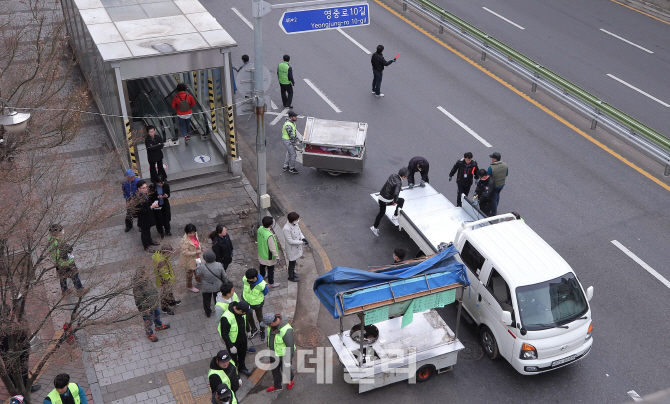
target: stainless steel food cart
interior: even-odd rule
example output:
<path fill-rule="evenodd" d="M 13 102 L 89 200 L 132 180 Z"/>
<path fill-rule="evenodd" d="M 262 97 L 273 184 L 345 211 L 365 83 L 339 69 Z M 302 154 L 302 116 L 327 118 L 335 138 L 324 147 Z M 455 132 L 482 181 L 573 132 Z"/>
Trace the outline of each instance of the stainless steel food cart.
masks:
<path fill-rule="evenodd" d="M 307 117 L 306 124 L 300 149 L 303 166 L 321 169 L 334 176 L 344 173 L 359 173 L 363 171 L 366 158 L 366 139 L 368 124 L 359 122 L 350 122 L 327 120 Z"/>

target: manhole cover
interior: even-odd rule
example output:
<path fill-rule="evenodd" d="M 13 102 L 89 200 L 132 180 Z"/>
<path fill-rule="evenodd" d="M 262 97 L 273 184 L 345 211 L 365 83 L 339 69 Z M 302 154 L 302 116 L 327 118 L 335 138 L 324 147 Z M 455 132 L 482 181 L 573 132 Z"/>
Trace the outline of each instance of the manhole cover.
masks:
<path fill-rule="evenodd" d="M 295 340 L 296 344 L 304 348 L 315 348 L 321 344 L 325 338 L 324 332 L 320 329 L 316 327 L 308 327 L 310 328 L 300 330 L 295 333 Z"/>
<path fill-rule="evenodd" d="M 460 339 L 460 342 L 466 347 L 458 353 L 458 361 L 462 361 L 469 362 L 480 360 L 483 356 L 484 353 L 482 348 L 478 341 L 473 339 L 466 338 L 464 339 Z"/>

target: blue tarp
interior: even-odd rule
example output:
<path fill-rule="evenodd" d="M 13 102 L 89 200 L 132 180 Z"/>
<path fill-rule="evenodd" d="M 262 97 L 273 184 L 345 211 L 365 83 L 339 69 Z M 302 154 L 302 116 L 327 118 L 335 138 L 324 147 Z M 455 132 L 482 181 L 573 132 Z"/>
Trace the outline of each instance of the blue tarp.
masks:
<path fill-rule="evenodd" d="M 383 269 L 372 272 L 343 267 L 337 267 L 316 279 L 313 288 L 314 292 L 335 319 L 339 318 L 341 313 L 350 308 L 376 303 L 390 299 L 428 290 L 427 279 L 431 289 L 456 283 L 466 286 L 470 284 L 464 266 L 453 257 L 459 252 L 452 246 L 442 252 L 418 264 L 409 264 L 399 268 Z M 344 308 L 336 296 L 343 292 Z M 364 287 L 369 289 L 355 291 L 351 290 Z M 418 275 L 428 275 L 412 278 Z"/>

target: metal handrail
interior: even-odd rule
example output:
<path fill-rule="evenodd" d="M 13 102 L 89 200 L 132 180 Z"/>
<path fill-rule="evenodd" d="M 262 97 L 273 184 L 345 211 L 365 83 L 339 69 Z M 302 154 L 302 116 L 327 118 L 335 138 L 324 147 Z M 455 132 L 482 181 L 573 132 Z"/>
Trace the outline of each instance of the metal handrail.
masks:
<path fill-rule="evenodd" d="M 670 174 L 670 139 L 653 129 L 647 126 L 560 76 L 460 18 L 436 5 L 428 0 L 402 0 L 404 11 L 408 5 L 440 26 L 440 32 L 445 28 L 469 41 L 482 50 L 482 60 L 485 60 L 487 52 L 505 62 L 532 81 L 534 92 L 538 82 L 544 82 L 550 92 L 561 96 L 563 100 L 576 106 L 579 111 L 593 118 L 592 129 L 600 122 L 615 130 L 658 158 L 666 164 L 666 175 Z M 582 105 L 574 105 L 575 101 L 579 101 Z"/>

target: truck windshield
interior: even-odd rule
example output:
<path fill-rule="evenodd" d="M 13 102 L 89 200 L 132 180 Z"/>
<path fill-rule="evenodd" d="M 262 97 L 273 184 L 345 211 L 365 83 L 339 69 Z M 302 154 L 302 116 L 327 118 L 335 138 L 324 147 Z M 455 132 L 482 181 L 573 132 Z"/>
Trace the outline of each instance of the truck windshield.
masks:
<path fill-rule="evenodd" d="M 571 272 L 546 282 L 516 288 L 517 301 L 520 312 L 520 318 L 523 325 L 527 330 L 539 330 L 557 327 L 571 322 L 584 315 L 588 310 L 588 305 L 578 280 Z"/>

